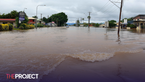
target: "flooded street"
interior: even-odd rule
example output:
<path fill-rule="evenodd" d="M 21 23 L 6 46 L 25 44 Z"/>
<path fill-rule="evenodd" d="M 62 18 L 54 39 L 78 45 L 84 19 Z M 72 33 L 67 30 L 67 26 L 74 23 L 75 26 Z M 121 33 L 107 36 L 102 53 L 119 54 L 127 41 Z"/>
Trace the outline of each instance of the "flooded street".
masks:
<path fill-rule="evenodd" d="M 21 31 L 14 31 L 0 32 L 0 82 L 19 82 L 19 80 L 10 80 L 6 79 L 6 74 L 39 74 L 39 80 L 31 80 L 27 82 L 49 82 L 64 82 L 85 82 L 85 78 L 87 79 L 86 82 L 91 82 L 95 81 L 102 82 L 106 82 L 108 79 L 108 82 L 144 82 L 145 80 L 141 77 L 145 77 L 145 51 L 144 53 L 145 45 L 145 30 L 140 31 L 130 30 L 121 30 L 119 38 L 117 35 L 117 29 L 102 28 L 98 28 L 90 27 L 92 28 L 82 27 L 72 27 L 68 28 L 62 27 L 57 27 L 51 28 L 44 28 Z M 71 78 L 70 77 L 76 76 L 76 78 Z M 99 70 L 98 72 L 95 70 Z M 70 78 L 70 80 L 69 79 L 65 78 Z M 88 80 L 91 79 L 91 81 Z M 102 78 L 107 78 L 105 79 Z"/>

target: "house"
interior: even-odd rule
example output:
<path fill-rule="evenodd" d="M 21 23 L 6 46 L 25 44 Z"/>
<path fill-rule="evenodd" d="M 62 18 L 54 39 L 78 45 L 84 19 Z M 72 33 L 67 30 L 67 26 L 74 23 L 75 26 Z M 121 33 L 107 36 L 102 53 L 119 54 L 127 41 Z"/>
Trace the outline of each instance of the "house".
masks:
<path fill-rule="evenodd" d="M 34 25 L 36 21 L 36 18 L 30 17 L 28 17 L 28 21 L 29 19 L 28 24 L 33 24 Z"/>
<path fill-rule="evenodd" d="M 102 25 L 98 26 L 104 28 L 105 26 L 105 24 L 100 24 Z"/>
<path fill-rule="evenodd" d="M 15 21 L 15 19 L 0 19 L 0 24 L 4 24 L 9 23 L 13 24 L 13 26 L 16 26 Z"/>
<path fill-rule="evenodd" d="M 127 24 L 133 24 L 133 21 L 128 21 Z"/>
<path fill-rule="evenodd" d="M 39 19 L 37 19 L 37 24 L 41 23 L 39 24 L 45 24 L 45 22 Z"/>
<path fill-rule="evenodd" d="M 136 27 L 140 29 L 141 29 L 141 27 L 142 29 L 145 24 L 145 15 L 144 14 L 140 14 L 140 15 L 135 16 L 133 19 L 134 24 L 139 27 Z"/>
<path fill-rule="evenodd" d="M 125 28 L 127 28 L 127 23 L 128 25 L 127 20 L 125 24 L 125 22 L 120 22 L 120 28 L 120 29 Z M 119 22 L 117 23 L 116 24 L 116 28 L 118 28 L 119 24 Z"/>

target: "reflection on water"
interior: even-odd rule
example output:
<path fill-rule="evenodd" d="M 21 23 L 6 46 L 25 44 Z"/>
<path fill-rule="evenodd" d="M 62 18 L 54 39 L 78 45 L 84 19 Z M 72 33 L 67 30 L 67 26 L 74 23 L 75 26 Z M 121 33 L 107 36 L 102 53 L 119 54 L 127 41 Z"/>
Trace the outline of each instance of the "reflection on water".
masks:
<path fill-rule="evenodd" d="M 6 73 L 10 74 L 15 73 L 39 73 L 41 78 L 44 74 L 47 74 L 53 70 L 63 61 L 64 61 L 67 56 L 79 59 L 83 61 L 93 62 L 98 61 L 103 61 L 107 60 L 111 58 L 115 55 L 116 52 L 133 53 L 137 53 L 143 50 L 142 47 L 145 43 L 145 39 L 144 41 L 145 35 L 141 36 L 137 34 L 132 33 L 126 30 L 123 30 L 120 36 L 117 36 L 117 32 L 116 29 L 102 28 L 93 28 L 78 27 L 80 28 L 74 27 L 67 28 L 63 27 L 58 27 L 60 28 L 45 28 L 35 29 L 23 31 L 0 32 L 0 53 L 0 74 L 1 76 L 0 81 L 6 81 L 6 77 L 5 75 Z M 139 44 L 139 43 L 143 43 L 144 44 Z"/>
<path fill-rule="evenodd" d="M 131 29 L 130 32 L 140 34 L 145 34 L 145 29 L 138 30 L 136 29 Z"/>
<path fill-rule="evenodd" d="M 118 38 L 116 42 L 118 42 L 118 44 L 121 44 L 120 35 L 118 35 Z"/>

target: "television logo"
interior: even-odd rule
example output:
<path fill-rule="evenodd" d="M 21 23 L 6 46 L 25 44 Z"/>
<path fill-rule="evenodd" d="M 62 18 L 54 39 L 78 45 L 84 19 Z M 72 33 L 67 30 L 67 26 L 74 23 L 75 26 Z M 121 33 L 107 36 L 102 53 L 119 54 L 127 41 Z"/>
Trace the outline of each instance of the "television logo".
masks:
<path fill-rule="evenodd" d="M 5 74 L 7 75 L 7 79 L 38 79 L 39 74 Z"/>

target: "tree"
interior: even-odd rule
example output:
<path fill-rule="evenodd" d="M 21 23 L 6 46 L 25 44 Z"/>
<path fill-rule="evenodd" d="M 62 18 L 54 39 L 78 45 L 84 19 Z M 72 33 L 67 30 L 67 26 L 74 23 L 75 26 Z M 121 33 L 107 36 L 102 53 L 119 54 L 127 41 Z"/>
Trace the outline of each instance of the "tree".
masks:
<path fill-rule="evenodd" d="M 49 21 L 48 18 L 44 17 L 41 19 L 46 23 L 50 22 Z"/>
<path fill-rule="evenodd" d="M 15 19 L 17 17 L 18 13 L 16 10 L 11 11 L 10 13 L 6 14 L 2 13 L 4 14 L 0 15 L 0 18 L 6 18 Z"/>
<path fill-rule="evenodd" d="M 15 10 L 11 11 L 10 15 L 11 13 L 11 18 L 16 18 L 18 14 L 19 13 Z"/>
<path fill-rule="evenodd" d="M 80 26 L 80 21 L 78 19 L 76 22 L 77 27 L 78 26 Z"/>
<path fill-rule="evenodd" d="M 58 24 L 56 25 L 59 26 L 63 26 L 68 20 L 67 15 L 65 13 L 61 12 L 62 13 L 54 14 L 50 17 L 49 16 L 49 21 L 53 22 L 51 21 L 53 21 Z"/>
<path fill-rule="evenodd" d="M 95 23 L 91 23 L 92 26 L 95 26 Z"/>
<path fill-rule="evenodd" d="M 39 18 L 36 16 L 31 16 L 34 18 Z"/>
<path fill-rule="evenodd" d="M 110 21 L 109 22 L 110 29 L 111 27 L 115 27 L 117 25 L 115 23 L 117 22 L 114 20 L 112 20 Z"/>
<path fill-rule="evenodd" d="M 98 23 L 94 25 L 96 26 L 94 27 L 99 27 L 101 25 Z"/>
<path fill-rule="evenodd" d="M 133 17 L 129 18 L 128 17 L 127 21 L 133 21 Z"/>
<path fill-rule="evenodd" d="M 83 21 L 84 21 L 84 18 L 80 19 Z"/>

